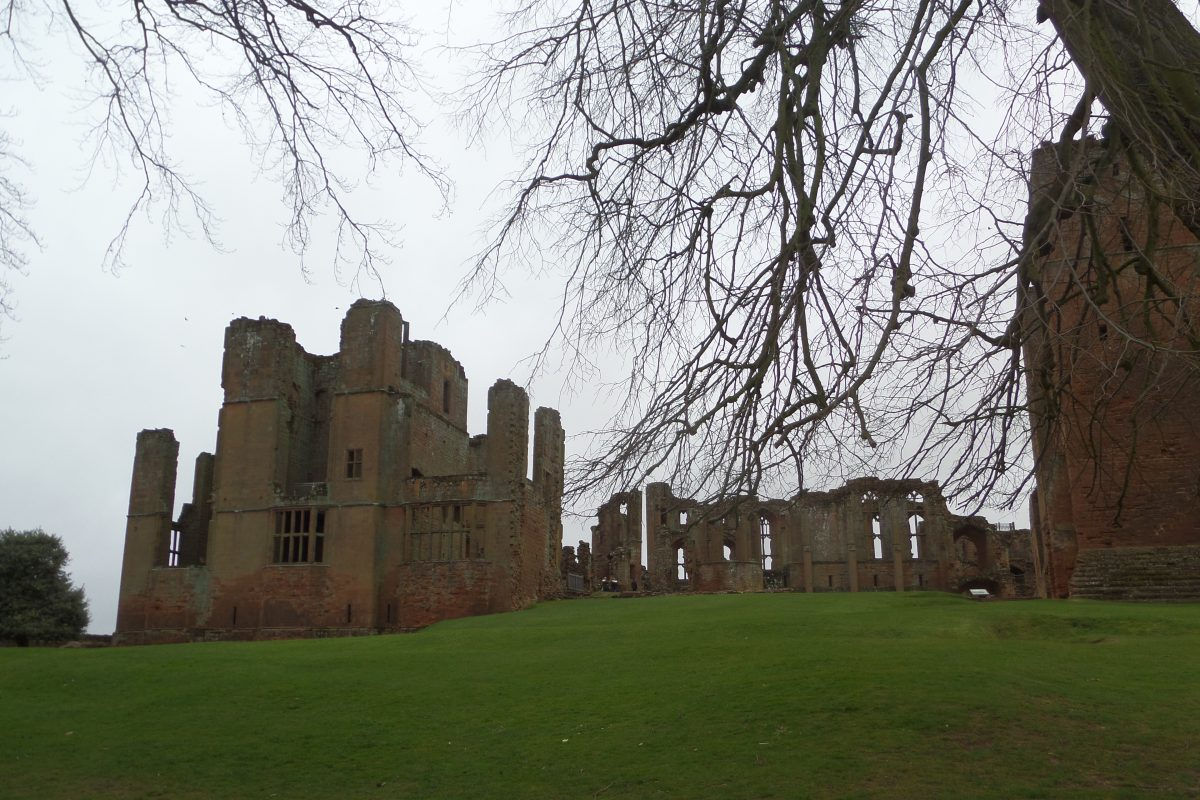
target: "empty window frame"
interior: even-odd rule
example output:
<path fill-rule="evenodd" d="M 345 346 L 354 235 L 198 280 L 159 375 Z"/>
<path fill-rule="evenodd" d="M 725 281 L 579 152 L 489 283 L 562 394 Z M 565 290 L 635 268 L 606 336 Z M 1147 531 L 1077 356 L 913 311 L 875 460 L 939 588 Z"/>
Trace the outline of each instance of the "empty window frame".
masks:
<path fill-rule="evenodd" d="M 442 385 L 442 409 L 444 413 L 449 414 L 451 409 L 451 385 L 449 380 L 443 380 Z"/>
<path fill-rule="evenodd" d="M 275 511 L 275 531 L 273 539 L 273 564 L 324 563 L 325 511 L 320 509 L 302 508 Z"/>
<path fill-rule="evenodd" d="M 919 514 L 914 513 L 909 515 L 908 519 L 911 557 L 915 560 L 923 557 L 924 553 L 924 544 L 923 517 Z"/>
<path fill-rule="evenodd" d="M 883 558 L 883 543 L 880 516 L 874 513 L 871 517 L 871 529 L 873 552 L 873 557 L 878 560 Z"/>
<path fill-rule="evenodd" d="M 361 479 L 363 466 L 363 450 L 360 448 L 354 448 L 346 450 L 346 462 L 345 477 L 348 479 Z"/>
<path fill-rule="evenodd" d="M 180 566 L 180 542 L 181 534 L 179 530 L 172 530 L 170 534 L 167 565 L 169 567 L 176 567 Z"/>
<path fill-rule="evenodd" d="M 681 581 L 688 581 L 685 550 L 682 544 L 676 544 L 674 549 L 675 553 L 675 561 L 676 565 L 677 579 Z"/>
<path fill-rule="evenodd" d="M 761 548 L 762 560 L 762 570 L 768 571 L 773 569 L 773 537 L 772 528 L 770 520 L 766 514 L 763 513 L 759 515 L 759 524 Z"/>

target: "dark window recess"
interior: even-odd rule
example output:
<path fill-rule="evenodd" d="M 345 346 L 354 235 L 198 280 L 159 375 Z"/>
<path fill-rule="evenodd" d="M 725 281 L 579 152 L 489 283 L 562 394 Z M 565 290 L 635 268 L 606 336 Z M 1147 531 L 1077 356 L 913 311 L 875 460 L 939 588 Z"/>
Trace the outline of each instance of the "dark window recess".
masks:
<path fill-rule="evenodd" d="M 448 414 L 450 411 L 450 380 L 444 380 L 442 386 L 442 408 L 443 412 Z"/>
<path fill-rule="evenodd" d="M 1121 217 L 1119 221 L 1120 226 L 1119 231 L 1123 252 L 1132 252 L 1136 247 L 1129 228 L 1129 219 L 1126 217 Z"/>
<path fill-rule="evenodd" d="M 460 523 L 462 519 L 462 507 L 459 505 L 454 505 L 453 508 L 452 518 L 455 523 Z"/>
<path fill-rule="evenodd" d="M 346 618 L 347 623 L 351 622 L 352 618 L 352 605 L 347 603 Z"/>
<path fill-rule="evenodd" d="M 873 576 L 873 585 L 878 588 L 878 576 L 877 574 Z"/>
<path fill-rule="evenodd" d="M 827 575 L 828 581 L 828 586 L 831 587 L 833 586 L 833 579 L 832 575 Z"/>
<path fill-rule="evenodd" d="M 388 623 L 392 623 L 392 607 L 389 602 L 386 607 L 386 620 Z"/>
<path fill-rule="evenodd" d="M 272 561 L 277 564 L 306 563 L 323 563 L 324 555 L 325 511 L 306 508 L 275 511 L 275 530 L 272 546 Z"/>
<path fill-rule="evenodd" d="M 347 449 L 346 470 L 345 474 L 347 479 L 358 479 L 362 477 L 363 455 L 363 451 L 361 448 Z"/>
<path fill-rule="evenodd" d="M 237 622 L 237 607 L 233 605 L 232 612 L 232 625 L 236 626 Z"/>

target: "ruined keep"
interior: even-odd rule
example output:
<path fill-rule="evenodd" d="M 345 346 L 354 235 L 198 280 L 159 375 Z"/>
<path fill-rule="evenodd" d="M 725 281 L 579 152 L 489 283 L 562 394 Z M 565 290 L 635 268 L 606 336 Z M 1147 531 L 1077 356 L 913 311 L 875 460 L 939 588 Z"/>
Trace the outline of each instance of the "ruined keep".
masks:
<path fill-rule="evenodd" d="M 413 629 L 450 617 L 514 610 L 560 593 L 564 436 L 557 411 L 540 407 L 534 415 L 532 475 L 529 479 L 529 402 L 524 390 L 504 379 L 488 390 L 487 434 L 470 437 L 467 431 L 467 378 L 449 352 L 433 342 L 408 340 L 408 324 L 389 302 L 358 300 L 342 322 L 340 352 L 331 356 L 308 355 L 296 342 L 292 327 L 274 320 L 237 318 L 226 329 L 222 382 L 226 398 L 220 411 L 216 452 L 197 457 L 192 502 L 172 521 L 178 445 L 171 430 L 145 430 L 138 434 L 126 534 L 115 642 L 128 643 L 350 634 Z"/>
<path fill-rule="evenodd" d="M 1022 299 L 1025 361 L 1033 436 L 1037 489 L 1031 501 L 1031 521 L 1045 559 L 1047 594 L 1135 599 L 1200 598 L 1200 376 L 1200 325 L 1200 244 L 1162 201 L 1150 196 L 1142 182 L 1151 166 L 1130 163 L 1130 156 L 1106 140 L 1090 139 L 1040 147 L 1034 154 L 1025 242 L 1029 287 Z"/>
<path fill-rule="evenodd" d="M 739 497 L 708 505 L 674 495 L 666 483 L 649 484 L 645 493 L 647 564 L 644 574 L 628 560 L 631 552 L 641 559 L 641 492 L 618 494 L 601 507 L 590 553 L 590 578 L 594 589 L 604 580 L 617 580 L 622 589 L 634 589 L 628 575 L 639 575 L 638 589 L 656 592 L 798 590 L 807 592 L 930 589 L 958 591 L 979 587 L 1002 597 L 1028 597 L 1036 594 L 1036 554 L 1029 531 L 993 525 L 981 517 L 952 515 L 935 482 L 860 478 L 830 492 L 803 492 L 788 501 Z"/>

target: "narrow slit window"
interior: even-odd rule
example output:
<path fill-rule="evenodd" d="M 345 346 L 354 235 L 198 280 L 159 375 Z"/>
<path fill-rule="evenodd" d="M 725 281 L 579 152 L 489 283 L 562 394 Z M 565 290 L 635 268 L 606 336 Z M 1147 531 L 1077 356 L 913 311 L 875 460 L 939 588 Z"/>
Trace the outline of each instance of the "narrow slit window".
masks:
<path fill-rule="evenodd" d="M 883 558 L 883 543 L 880 518 L 878 514 L 873 514 L 871 520 L 871 528 L 873 551 L 874 558 L 878 560 Z"/>
<path fill-rule="evenodd" d="M 175 567 L 179 566 L 180 554 L 180 531 L 176 530 L 172 530 L 170 536 L 167 567 Z"/>
<path fill-rule="evenodd" d="M 449 414 L 451 406 L 450 393 L 451 389 L 449 380 L 444 380 L 442 386 L 442 409 L 444 413 Z"/>

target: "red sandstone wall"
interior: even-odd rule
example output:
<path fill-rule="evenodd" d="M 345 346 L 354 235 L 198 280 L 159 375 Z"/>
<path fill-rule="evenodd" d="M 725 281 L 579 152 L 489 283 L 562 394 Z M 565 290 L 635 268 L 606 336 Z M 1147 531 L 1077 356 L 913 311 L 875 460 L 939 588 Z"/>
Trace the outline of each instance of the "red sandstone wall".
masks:
<path fill-rule="evenodd" d="M 1151 211 L 1143 190 L 1130 180 L 1131 173 L 1123 157 L 1096 167 L 1092 212 L 1079 211 L 1056 221 L 1035 275 L 1048 300 L 1043 338 L 1027 350 L 1038 435 L 1039 527 L 1045 540 L 1053 594 L 1065 595 L 1078 549 L 1195 544 L 1200 538 L 1200 485 L 1195 474 L 1200 455 L 1200 391 L 1195 358 L 1180 352 L 1193 350 L 1200 310 L 1200 243 L 1161 205 Z M 1058 171 L 1054 150 L 1046 148 L 1035 158 L 1035 185 Z M 1164 300 L 1167 292 L 1160 286 L 1148 292 L 1146 275 L 1153 272 L 1183 303 Z M 1059 409 L 1044 400 L 1061 391 Z M 1038 385 L 1040 377 L 1053 387 L 1048 396 Z M 1088 152 L 1093 158 L 1104 148 L 1094 142 Z"/>
<path fill-rule="evenodd" d="M 395 622 L 388 627 L 399 629 L 420 628 L 441 620 L 510 610 L 493 597 L 492 588 L 503 581 L 503 574 L 494 563 L 486 561 L 460 561 L 456 562 L 432 562 L 404 564 L 394 570 L 395 589 L 384 602 L 395 602 Z"/>

